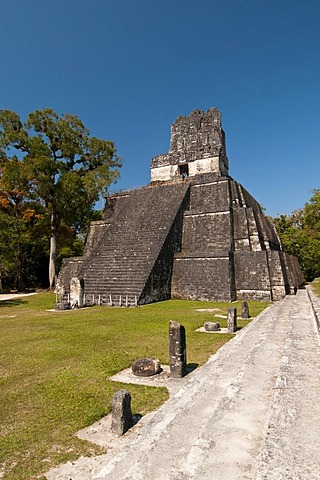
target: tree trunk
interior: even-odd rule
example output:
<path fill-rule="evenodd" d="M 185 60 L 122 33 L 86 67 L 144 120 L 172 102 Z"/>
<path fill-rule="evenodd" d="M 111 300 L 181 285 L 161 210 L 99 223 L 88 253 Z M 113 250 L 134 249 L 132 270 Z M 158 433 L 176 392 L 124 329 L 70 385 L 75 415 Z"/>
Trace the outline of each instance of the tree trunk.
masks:
<path fill-rule="evenodd" d="M 20 241 L 17 247 L 16 270 L 15 277 L 15 289 L 17 289 L 19 293 L 20 292 L 24 291 L 25 287 L 23 279 L 23 272 L 22 274 L 23 267 L 23 263 L 21 250 L 21 246 Z"/>
<path fill-rule="evenodd" d="M 50 288 L 54 288 L 55 284 L 56 270 L 55 263 L 56 265 L 56 245 L 57 241 L 56 234 L 57 231 L 56 226 L 56 221 L 54 214 L 52 214 L 51 217 L 51 226 L 50 245 L 49 266 L 49 282 Z"/>
<path fill-rule="evenodd" d="M 15 276 L 15 289 L 19 292 L 23 292 L 25 289 L 25 287 L 22 274 L 20 267 Z"/>

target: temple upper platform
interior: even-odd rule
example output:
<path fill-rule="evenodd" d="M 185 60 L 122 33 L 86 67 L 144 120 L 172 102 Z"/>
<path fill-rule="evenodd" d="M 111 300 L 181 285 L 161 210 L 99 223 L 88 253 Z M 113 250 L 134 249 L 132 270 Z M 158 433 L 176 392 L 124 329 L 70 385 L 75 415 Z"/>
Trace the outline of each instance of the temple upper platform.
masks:
<path fill-rule="evenodd" d="M 228 159 L 226 154 L 225 135 L 221 125 L 221 114 L 219 110 L 214 107 L 206 111 L 195 110 L 188 116 L 179 116 L 171 127 L 171 136 L 169 153 L 156 156 L 152 159 L 151 166 L 151 182 L 166 181 L 185 176 L 192 177 L 200 174 L 213 173 L 219 176 L 228 176 Z"/>

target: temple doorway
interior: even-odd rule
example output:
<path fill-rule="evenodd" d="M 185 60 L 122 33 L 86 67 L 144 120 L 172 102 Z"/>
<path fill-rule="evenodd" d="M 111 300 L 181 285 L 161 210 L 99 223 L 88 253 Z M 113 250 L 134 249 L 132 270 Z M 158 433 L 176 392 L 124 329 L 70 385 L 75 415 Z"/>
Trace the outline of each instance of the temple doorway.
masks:
<path fill-rule="evenodd" d="M 183 178 L 187 178 L 189 175 L 189 171 L 188 164 L 182 164 L 184 165 L 179 165 L 179 173 Z"/>

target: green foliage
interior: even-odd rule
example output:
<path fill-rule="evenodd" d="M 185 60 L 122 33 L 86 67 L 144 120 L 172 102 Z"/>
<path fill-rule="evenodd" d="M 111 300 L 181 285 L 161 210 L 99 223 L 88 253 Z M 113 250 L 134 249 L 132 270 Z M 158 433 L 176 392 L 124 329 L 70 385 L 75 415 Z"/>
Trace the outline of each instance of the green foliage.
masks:
<path fill-rule="evenodd" d="M 61 265 L 63 259 L 66 258 L 78 256 L 81 256 L 83 252 L 84 244 L 84 242 L 82 238 L 76 237 L 70 232 L 72 235 L 68 238 L 70 239 L 65 239 L 65 240 L 59 249 L 59 254 L 58 252 L 56 261 L 57 265 L 58 270 L 59 269 Z"/>
<path fill-rule="evenodd" d="M 316 232 L 320 232 L 320 190 L 314 190 L 313 195 L 310 200 L 305 206 L 304 211 L 304 221 L 306 226 Z"/>
<path fill-rule="evenodd" d="M 72 227 L 78 233 L 91 218 L 94 205 L 100 195 L 106 194 L 108 186 L 118 178 L 121 163 L 116 154 L 114 144 L 110 141 L 91 137 L 88 130 L 77 116 L 68 114 L 59 115 L 49 108 L 30 113 L 24 124 L 16 113 L 6 110 L 0 110 L 0 197 L 7 198 L 14 205 L 20 204 L 25 207 L 30 202 L 43 209 L 42 216 L 46 237 L 50 239 L 50 284 L 54 281 L 57 242 L 64 227 Z"/>
<path fill-rule="evenodd" d="M 164 388 L 120 384 L 110 380 L 109 376 L 131 365 L 136 359 L 146 356 L 158 357 L 163 364 L 168 363 L 168 326 L 170 318 L 184 324 L 186 329 L 188 363 L 201 364 L 234 335 L 222 334 L 205 334 L 194 331 L 205 322 L 213 318 L 211 311 L 200 312 L 196 309 L 218 308 L 217 313 L 225 313 L 230 304 L 208 302 L 168 301 L 136 308 L 97 307 L 61 312 L 48 311 L 53 305 L 55 297 L 51 294 L 39 294 L 28 297 L 0 302 L 0 321 L 1 327 L 0 350 L 0 462 L 5 470 L 0 473 L 2 480 L 29 480 L 38 478 L 52 466 L 78 457 L 101 453 L 100 448 L 78 439 L 74 433 L 110 412 L 113 393 L 121 388 L 128 388 L 132 395 L 132 412 L 143 414 L 156 408 L 168 398 L 168 391 Z M 251 315 L 257 314 L 267 303 L 249 302 Z M 225 327 L 226 319 L 218 319 Z"/>
<path fill-rule="evenodd" d="M 14 195 L 9 195 L 5 196 L 2 191 L 0 195 L 0 267 L 2 286 L 9 285 L 22 291 L 26 280 L 28 284 L 39 283 L 43 272 L 43 267 L 46 257 L 46 237 L 43 233 L 43 227 L 41 207 L 33 202 L 26 204 L 21 197 L 20 199 Z"/>
<path fill-rule="evenodd" d="M 281 215 L 277 218 L 274 221 L 282 242 L 284 249 L 289 253 L 297 256 L 307 281 L 311 281 L 316 277 L 320 275 L 320 190 L 315 190 L 309 202 L 305 204 L 304 208 L 289 215 Z"/>

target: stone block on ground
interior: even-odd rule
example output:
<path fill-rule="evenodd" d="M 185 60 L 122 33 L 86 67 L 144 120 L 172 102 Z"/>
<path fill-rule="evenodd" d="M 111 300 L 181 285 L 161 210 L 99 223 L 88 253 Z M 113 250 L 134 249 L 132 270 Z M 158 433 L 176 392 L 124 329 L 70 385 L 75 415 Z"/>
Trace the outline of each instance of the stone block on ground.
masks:
<path fill-rule="evenodd" d="M 206 331 L 217 331 L 221 330 L 220 323 L 218 322 L 205 322 L 204 327 Z"/>
<path fill-rule="evenodd" d="M 136 360 L 132 365 L 132 373 L 137 376 L 146 377 L 151 376 L 157 374 L 161 372 L 161 365 L 159 360 L 154 358 L 143 358 Z"/>

